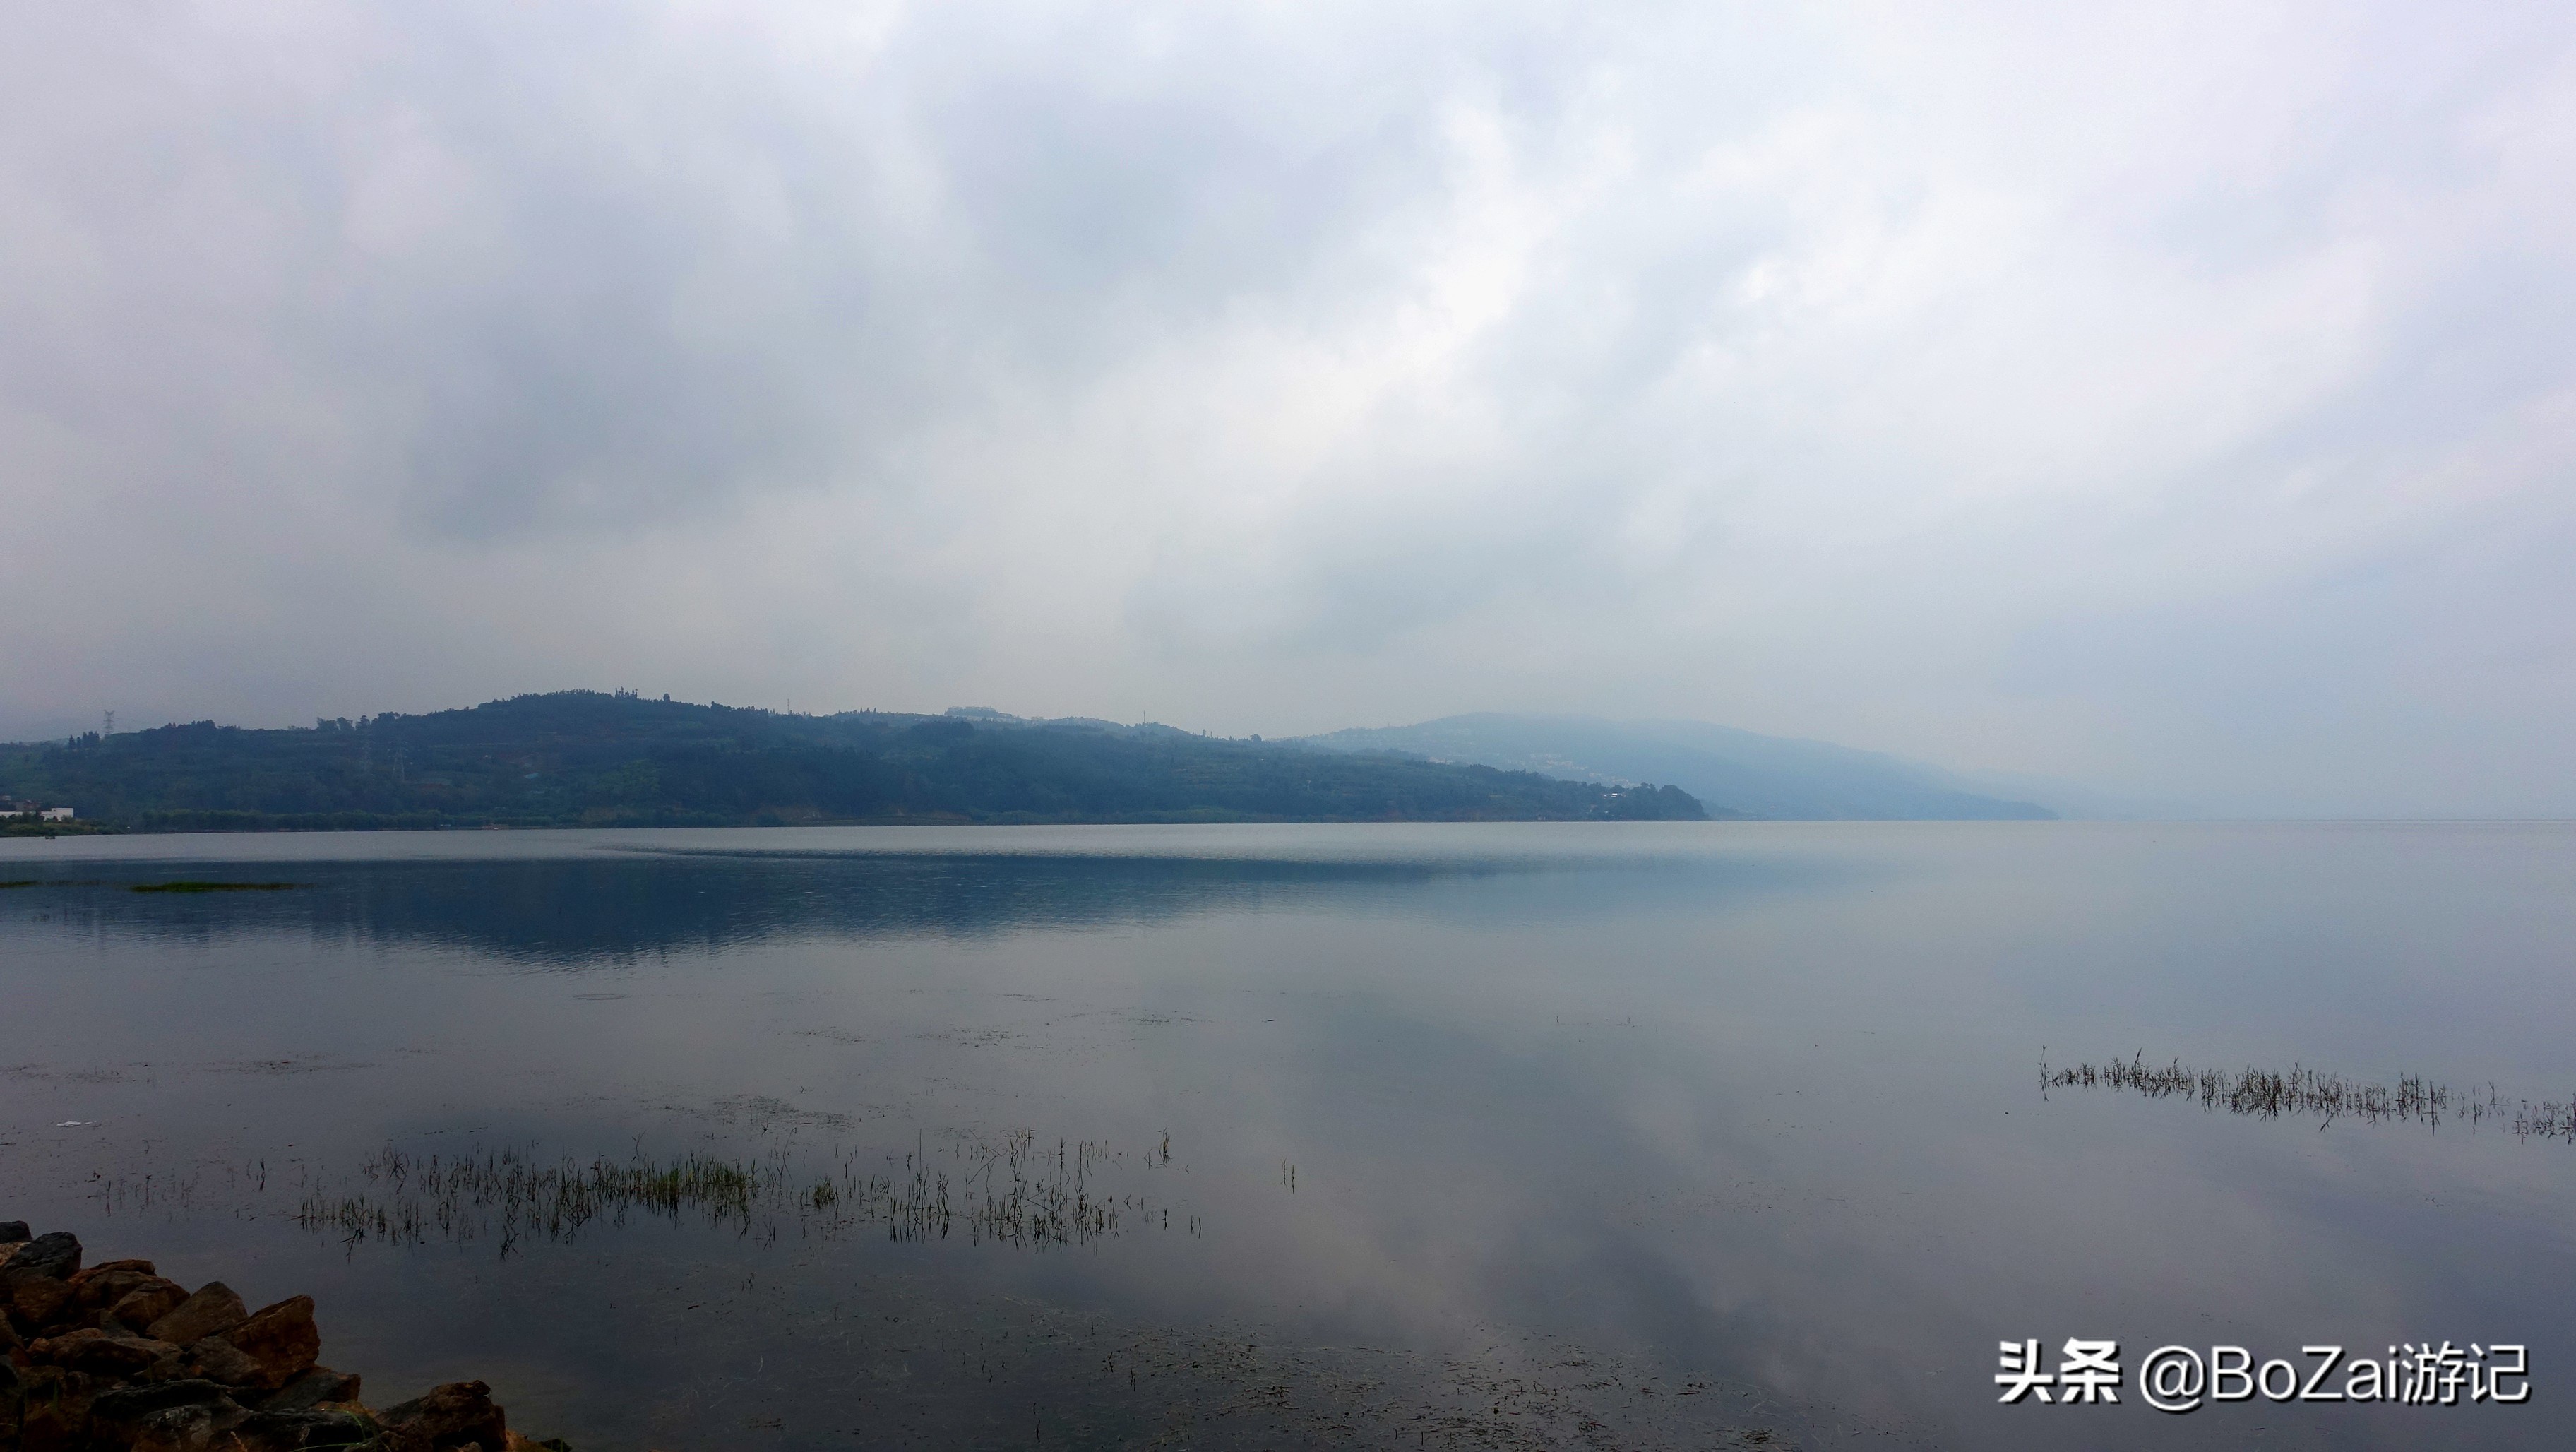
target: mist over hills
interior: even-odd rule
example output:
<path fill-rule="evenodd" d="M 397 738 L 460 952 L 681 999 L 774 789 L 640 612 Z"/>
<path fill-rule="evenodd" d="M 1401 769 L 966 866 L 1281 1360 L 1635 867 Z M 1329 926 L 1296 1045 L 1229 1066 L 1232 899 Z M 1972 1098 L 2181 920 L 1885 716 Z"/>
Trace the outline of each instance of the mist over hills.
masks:
<path fill-rule="evenodd" d="M 1303 739 L 1308 745 L 1334 751 L 1399 753 L 1439 762 L 1479 764 L 1608 785 L 1649 780 L 1676 784 L 1702 801 L 1741 816 L 1769 819 L 1919 820 L 2042 820 L 2060 815 L 2045 805 L 1975 790 L 1965 779 L 1932 766 L 1819 741 L 1775 737 L 1691 720 L 1620 722 L 1573 716 L 1479 713 L 1453 716 L 1406 726 L 1349 729 Z"/>

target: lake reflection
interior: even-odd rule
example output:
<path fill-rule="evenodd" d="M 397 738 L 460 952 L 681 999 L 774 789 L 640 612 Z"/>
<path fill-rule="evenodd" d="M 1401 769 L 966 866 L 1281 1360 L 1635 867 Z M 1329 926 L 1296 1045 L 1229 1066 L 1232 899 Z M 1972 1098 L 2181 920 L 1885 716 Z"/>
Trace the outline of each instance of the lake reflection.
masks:
<path fill-rule="evenodd" d="M 265 1299 L 315 1293 L 332 1363 L 364 1372 L 378 1402 L 454 1376 L 489 1379 L 517 1425 L 583 1446 L 1724 1446 L 2123 1446 L 2563 1446 L 2574 1417 L 2567 1216 L 2576 1148 L 2479 1123 L 2252 1117 L 2109 1090 L 2041 1087 L 2043 1060 L 2314 1068 L 2360 1084 L 2418 1074 L 2510 1099 L 2570 1099 L 2576 832 L 2548 827 L 1639 824 L 1483 827 L 879 830 L 111 838 L 1 845 L 0 906 L 0 1212 Z M 1999 1340 L 2119 1339 L 2127 1362 L 2168 1341 L 2294 1358 L 2306 1343 L 2527 1342 L 2535 1394 L 2521 1407 L 2212 1406 L 2197 1412 L 1994 1405 Z M 771 1173 L 760 1194 L 505 1227 L 497 1203 L 416 1236 L 297 1221 L 300 1208 L 400 1209 L 388 1152 L 406 1165 L 669 1166 L 696 1155 Z M 185 878 L 299 882 L 288 892 L 134 894 L 129 886 Z M 897 1209 L 916 1184 L 951 1196 L 938 1233 Z M 1087 1215 L 1031 1221 L 1013 1187 Z"/>

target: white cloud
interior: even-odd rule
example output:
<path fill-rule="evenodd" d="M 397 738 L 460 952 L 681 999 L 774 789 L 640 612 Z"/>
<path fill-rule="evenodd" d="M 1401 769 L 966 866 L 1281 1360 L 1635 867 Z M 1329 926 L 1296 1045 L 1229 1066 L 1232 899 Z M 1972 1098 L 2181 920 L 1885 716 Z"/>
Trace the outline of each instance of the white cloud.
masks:
<path fill-rule="evenodd" d="M 0 578 L 16 712 L 290 720 L 580 683 L 817 705 L 985 703 L 1276 732 L 1496 706 L 1689 715 L 2273 809 L 2576 811 L 2576 760 L 2532 719 L 2568 696 L 2571 249 L 2576 247 L 2576 22 L 2549 6 L 2453 13 L 2341 6 L 1875 8 L 904 5 L 363 7 L 276 4 L 45 11 L 0 65 L 0 496 L 26 561 Z"/>

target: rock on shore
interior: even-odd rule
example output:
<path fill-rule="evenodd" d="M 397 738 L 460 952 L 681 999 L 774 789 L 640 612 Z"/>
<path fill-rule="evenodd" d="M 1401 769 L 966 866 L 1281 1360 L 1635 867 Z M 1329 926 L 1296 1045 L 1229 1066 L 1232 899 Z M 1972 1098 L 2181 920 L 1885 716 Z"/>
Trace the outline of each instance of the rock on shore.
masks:
<path fill-rule="evenodd" d="M 153 1262 L 131 1258 L 84 1266 L 80 1241 L 65 1232 L 33 1236 L 24 1222 L 0 1222 L 0 1447 L 23 1452 L 275 1452 L 325 1448 L 375 1452 L 570 1452 L 562 1441 L 532 1441 L 510 1429 L 483 1382 L 449 1383 L 378 1412 L 360 1401 L 360 1378 L 320 1365 L 321 1341 L 310 1296 L 296 1296 L 253 1311 L 221 1281 L 190 1290 L 157 1274 Z"/>

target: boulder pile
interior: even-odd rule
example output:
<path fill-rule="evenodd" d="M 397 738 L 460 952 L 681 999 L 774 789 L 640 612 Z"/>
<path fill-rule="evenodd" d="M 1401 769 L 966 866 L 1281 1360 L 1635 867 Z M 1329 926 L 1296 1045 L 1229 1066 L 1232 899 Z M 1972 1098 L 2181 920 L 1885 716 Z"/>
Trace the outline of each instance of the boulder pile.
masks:
<path fill-rule="evenodd" d="M 158 1275 L 151 1261 L 128 1259 L 83 1266 L 81 1243 L 67 1232 L 33 1236 L 24 1221 L 0 1225 L 0 1452 L 279 1452 L 326 1448 L 361 1452 L 570 1452 L 561 1441 L 536 1442 L 512 1432 L 484 1382 L 451 1383 L 378 1412 L 360 1402 L 360 1378 L 319 1365 L 321 1344 L 310 1297 L 298 1296 L 255 1310 L 219 1281 L 191 1290 Z"/>

